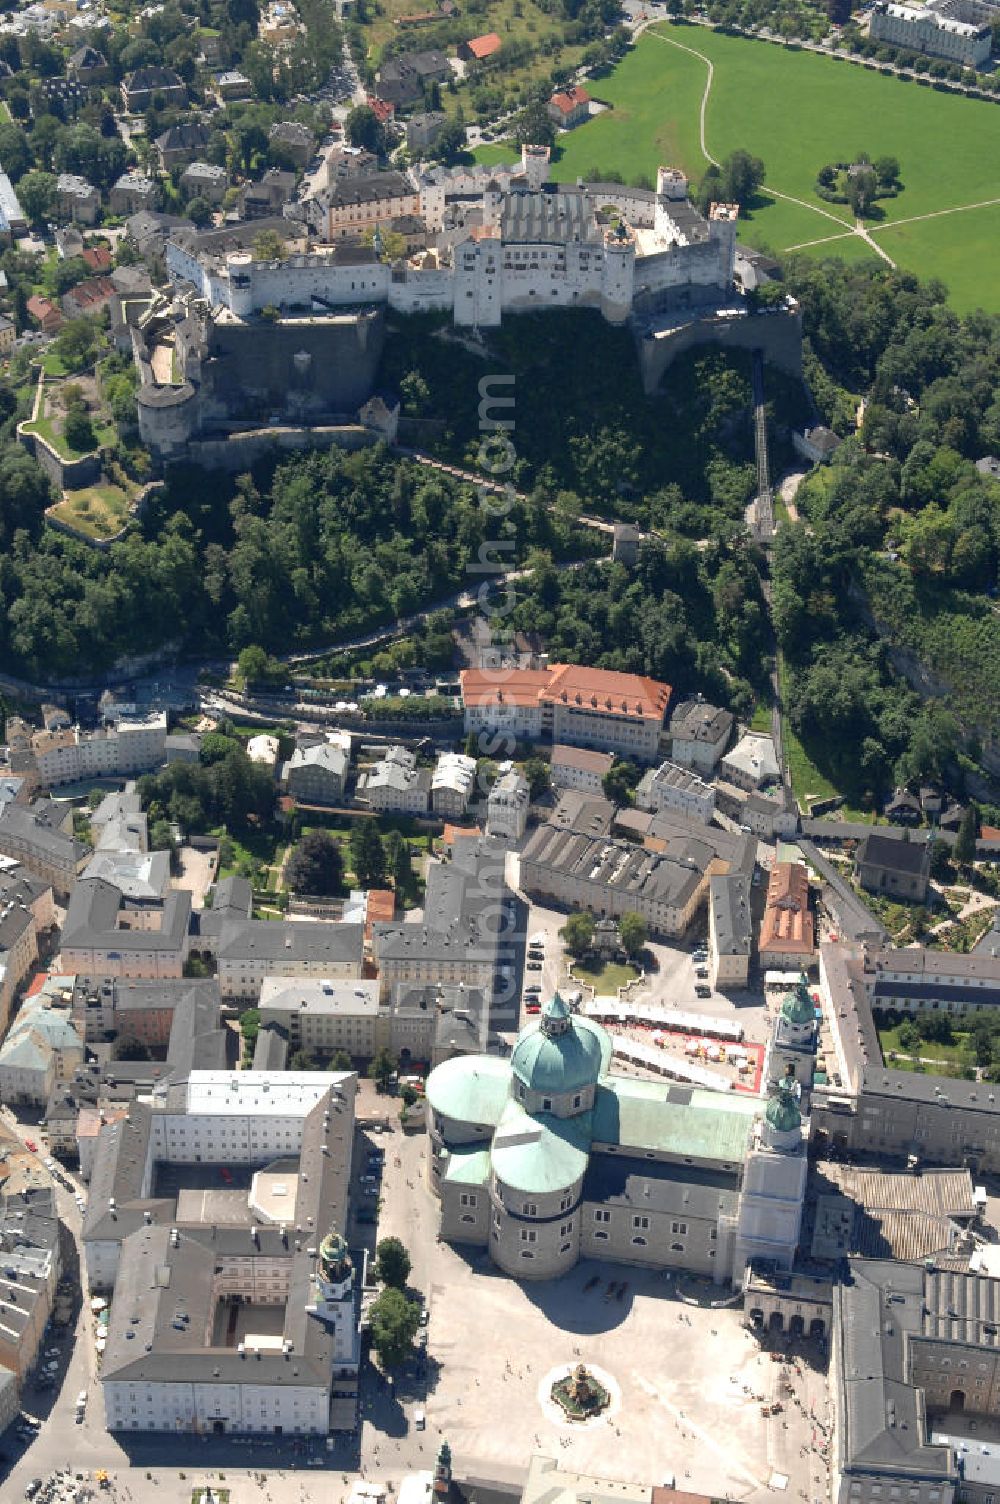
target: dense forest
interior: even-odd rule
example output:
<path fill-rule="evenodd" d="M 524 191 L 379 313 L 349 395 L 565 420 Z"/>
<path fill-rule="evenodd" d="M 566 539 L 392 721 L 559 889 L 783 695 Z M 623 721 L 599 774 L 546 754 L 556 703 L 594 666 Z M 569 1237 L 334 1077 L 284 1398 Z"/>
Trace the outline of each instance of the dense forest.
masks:
<path fill-rule="evenodd" d="M 541 496 L 515 504 L 506 519 L 494 519 L 481 509 L 471 487 L 397 458 L 382 448 L 351 455 L 338 450 L 302 456 L 237 481 L 180 468 L 143 516 L 141 527 L 105 554 L 42 527 L 40 511 L 28 527 L 23 513 L 0 559 L 0 662 L 35 679 L 107 667 L 123 653 L 144 652 L 170 641 L 191 650 L 235 652 L 252 642 L 283 652 L 392 621 L 476 581 L 470 569 L 486 540 L 511 540 L 515 557 L 533 546 L 579 558 L 603 546 L 600 538 L 575 526 L 572 516 L 546 506 Z"/>
<path fill-rule="evenodd" d="M 1000 624 L 991 605 L 1000 561 L 1000 483 L 976 470 L 975 459 L 1000 450 L 1000 320 L 980 314 L 961 320 L 946 307 L 941 287 L 889 269 L 798 262 L 787 268 L 789 282 L 804 306 L 809 384 L 827 419 L 846 437 L 830 466 L 813 473 L 798 493 L 801 524 L 782 526 L 774 549 L 773 620 L 788 666 L 786 698 L 793 725 L 840 787 L 862 800 L 883 794 L 895 783 L 948 774 L 953 782 L 978 759 L 980 742 L 996 734 L 1000 709 Z M 898 674 L 907 646 L 932 670 L 920 684 L 937 692 L 921 697 Z M 860 395 L 867 396 L 861 428 L 855 431 L 854 412 Z"/>

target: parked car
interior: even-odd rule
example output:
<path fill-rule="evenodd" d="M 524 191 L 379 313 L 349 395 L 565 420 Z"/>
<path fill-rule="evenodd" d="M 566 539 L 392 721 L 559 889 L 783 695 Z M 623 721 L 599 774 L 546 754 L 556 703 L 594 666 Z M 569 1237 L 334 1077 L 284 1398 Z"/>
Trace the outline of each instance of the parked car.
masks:
<path fill-rule="evenodd" d="M 707 979 L 709 975 L 708 970 L 704 967 L 697 967 L 696 974 L 697 978 L 702 979 Z"/>
<path fill-rule="evenodd" d="M 425 1429 L 426 1423 L 426 1417 L 423 1409 L 417 1409 L 414 1416 L 415 1428 L 421 1431 Z"/>
<path fill-rule="evenodd" d="M 528 961 L 526 964 L 526 970 L 533 972 L 542 971 L 542 963 L 539 961 Z"/>
<path fill-rule="evenodd" d="M 537 1001 L 526 1002 L 525 1011 L 528 1015 L 540 1015 L 541 1011 L 541 1004 Z"/>
<path fill-rule="evenodd" d="M 702 984 L 698 984 L 695 988 L 696 995 L 700 998 L 704 999 L 711 997 L 711 989 L 709 986 Z"/>
<path fill-rule="evenodd" d="M 26 1149 L 30 1152 L 34 1153 L 37 1152 L 37 1144 L 33 1140 L 25 1139 L 24 1141 Z"/>

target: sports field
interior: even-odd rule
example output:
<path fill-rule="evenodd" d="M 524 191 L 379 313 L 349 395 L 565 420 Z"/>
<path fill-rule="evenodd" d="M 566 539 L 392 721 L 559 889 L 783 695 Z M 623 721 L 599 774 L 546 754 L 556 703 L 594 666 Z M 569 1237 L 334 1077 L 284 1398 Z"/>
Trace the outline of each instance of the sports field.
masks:
<path fill-rule="evenodd" d="M 818 168 L 866 149 L 873 158 L 889 153 L 899 160 L 904 191 L 896 198 L 880 201 L 883 220 L 868 222 L 874 240 L 894 262 L 921 275 L 939 277 L 948 285 L 953 305 L 964 312 L 978 306 L 1000 313 L 1000 279 L 995 275 L 1000 213 L 1000 107 L 877 74 L 843 61 L 716 32 L 706 27 L 661 23 L 648 30 L 613 73 L 590 84 L 591 93 L 614 107 L 559 139 L 553 175 L 571 181 L 593 169 L 619 172 L 627 182 L 641 173 L 652 177 L 659 163 L 681 166 L 695 180 L 705 171 L 699 116 L 711 61 L 714 69 L 705 112 L 705 148 L 717 160 L 741 146 L 763 159 L 767 173 L 763 193 L 740 232 L 744 241 L 780 251 L 804 245 L 816 253 L 856 258 L 876 254 L 858 237 L 826 240 L 852 230 L 847 206 L 827 204 L 813 192 Z"/>

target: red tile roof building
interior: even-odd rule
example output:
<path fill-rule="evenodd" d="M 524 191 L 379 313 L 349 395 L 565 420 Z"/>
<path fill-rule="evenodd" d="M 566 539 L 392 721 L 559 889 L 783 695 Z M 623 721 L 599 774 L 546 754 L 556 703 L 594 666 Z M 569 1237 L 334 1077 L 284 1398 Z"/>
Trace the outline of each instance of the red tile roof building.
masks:
<path fill-rule="evenodd" d="M 549 118 L 558 126 L 568 129 L 580 123 L 588 118 L 591 97 L 586 90 L 579 86 L 571 86 L 564 90 L 555 92 L 551 97 L 547 107 Z"/>
<path fill-rule="evenodd" d="M 794 967 L 807 968 L 815 959 L 814 919 L 809 907 L 808 875 L 804 864 L 795 862 L 776 862 L 769 880 L 766 906 L 760 930 L 759 947 L 761 966 L 788 969 Z"/>
<path fill-rule="evenodd" d="M 505 732 L 516 739 L 531 740 L 546 736 L 558 743 L 620 753 L 646 763 L 658 759 L 664 719 L 670 698 L 670 686 L 646 677 L 557 663 L 544 670 L 464 670 L 461 679 L 466 732 Z"/>
<path fill-rule="evenodd" d="M 502 47 L 502 41 L 498 34 L 493 32 L 469 40 L 459 45 L 457 51 L 459 57 L 465 61 L 481 62 L 499 53 Z"/>

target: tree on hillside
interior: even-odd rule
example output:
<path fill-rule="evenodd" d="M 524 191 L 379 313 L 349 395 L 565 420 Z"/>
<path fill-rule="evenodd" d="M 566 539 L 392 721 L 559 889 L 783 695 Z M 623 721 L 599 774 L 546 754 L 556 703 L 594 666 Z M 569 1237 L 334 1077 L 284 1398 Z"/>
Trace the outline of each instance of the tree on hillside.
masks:
<path fill-rule="evenodd" d="M 641 777 L 641 772 L 637 765 L 629 761 L 616 758 L 602 779 L 602 786 L 605 797 L 613 803 L 621 806 L 630 805 L 633 801 L 633 793 Z"/>
<path fill-rule="evenodd" d="M 978 808 L 971 802 L 963 814 L 953 849 L 954 861 L 961 866 L 969 866 L 974 862 L 976 854 L 976 844 L 979 825 Z"/>
<path fill-rule="evenodd" d="M 546 104 L 543 100 L 539 99 L 531 102 L 522 109 L 515 118 L 513 130 L 514 139 L 518 146 L 529 145 L 552 146 L 555 139 L 555 128 L 548 116 Z"/>
<path fill-rule="evenodd" d="M 367 1073 L 369 1078 L 375 1081 L 379 1089 L 384 1091 L 387 1087 L 391 1077 L 396 1069 L 396 1061 L 387 1049 L 383 1046 L 374 1056 L 370 1062 Z"/>
<path fill-rule="evenodd" d="M 375 886 L 385 879 L 386 858 L 382 840 L 375 820 L 368 818 L 360 818 L 354 822 L 350 836 L 350 848 L 352 865 L 360 887 Z"/>
<path fill-rule="evenodd" d="M 392 830 L 386 834 L 383 844 L 388 873 L 391 877 L 397 893 L 405 889 L 411 883 L 413 876 L 412 860 L 409 844 L 400 831 Z"/>
<path fill-rule="evenodd" d="M 530 797 L 534 799 L 539 797 L 549 789 L 551 780 L 549 764 L 539 756 L 531 756 L 525 762 L 523 769 L 523 774 L 528 784 Z"/>
<path fill-rule="evenodd" d="M 648 926 L 642 916 L 634 912 L 625 912 L 618 923 L 619 935 L 622 947 L 628 956 L 633 959 L 641 954 L 648 941 Z"/>
<path fill-rule="evenodd" d="M 404 1289 L 412 1267 L 411 1259 L 405 1246 L 398 1237 L 388 1237 L 377 1242 L 375 1275 L 386 1285 L 400 1290 Z"/>
<path fill-rule="evenodd" d="M 282 664 L 258 645 L 252 644 L 240 650 L 237 662 L 237 669 L 239 677 L 246 686 L 258 683 L 266 684 L 279 682 L 286 677 L 286 670 Z"/>
<path fill-rule="evenodd" d="M 400 1290 L 388 1286 L 370 1308 L 370 1325 L 372 1340 L 379 1362 L 384 1369 L 398 1368 L 409 1355 L 419 1326 L 420 1308 L 418 1302 L 408 1301 Z"/>
<path fill-rule="evenodd" d="M 375 112 L 369 105 L 358 105 L 348 113 L 345 123 L 345 131 L 349 144 L 353 147 L 364 149 L 381 156 L 385 148 L 385 134 L 384 129 Z"/>
<path fill-rule="evenodd" d="M 63 428 L 65 440 L 69 447 L 81 453 L 92 451 L 96 446 L 96 437 L 91 419 L 84 407 L 72 407 L 65 417 Z"/>
<path fill-rule="evenodd" d="M 594 917 L 587 911 L 576 911 L 569 915 L 566 922 L 559 932 L 560 937 L 563 941 L 568 952 L 575 957 L 580 957 L 590 952 L 594 935 Z"/>
<path fill-rule="evenodd" d="M 336 895 L 342 887 L 343 864 L 339 843 L 328 831 L 315 830 L 307 833 L 295 848 L 286 866 L 286 878 L 290 890 L 299 894 L 322 895 Z"/>
<path fill-rule="evenodd" d="M 33 170 L 26 173 L 21 179 L 18 185 L 18 197 L 30 223 L 36 224 L 45 219 L 52 209 L 56 194 L 56 177 L 51 173 Z"/>
<path fill-rule="evenodd" d="M 765 178 L 765 166 L 761 159 L 753 156 L 744 149 L 738 148 L 725 159 L 722 165 L 723 184 L 727 202 L 737 203 L 743 212 L 746 208 Z"/>
<path fill-rule="evenodd" d="M 846 181 L 846 193 L 849 206 L 857 216 L 863 218 L 870 212 L 876 198 L 878 185 L 875 171 L 870 165 L 858 165 L 856 170 L 849 171 Z"/>

